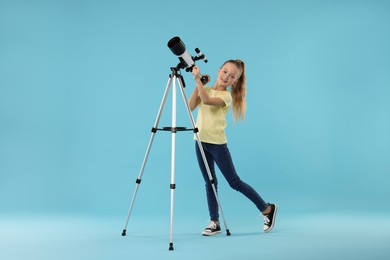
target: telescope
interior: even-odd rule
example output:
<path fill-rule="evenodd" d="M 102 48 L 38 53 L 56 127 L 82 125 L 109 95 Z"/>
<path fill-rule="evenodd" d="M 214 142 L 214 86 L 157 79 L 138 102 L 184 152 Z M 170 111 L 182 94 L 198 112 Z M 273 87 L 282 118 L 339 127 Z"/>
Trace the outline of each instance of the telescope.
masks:
<path fill-rule="evenodd" d="M 187 72 L 193 71 L 192 70 L 195 65 L 195 61 L 202 59 L 207 63 L 208 61 L 205 55 L 201 52 L 199 48 L 196 48 L 195 51 L 197 54 L 197 56 L 191 56 L 187 50 L 185 45 L 182 40 L 178 37 L 176 36 L 169 40 L 168 44 L 167 44 L 171 51 L 179 58 L 180 62 L 177 66 L 178 69 L 183 69 L 185 68 Z"/>

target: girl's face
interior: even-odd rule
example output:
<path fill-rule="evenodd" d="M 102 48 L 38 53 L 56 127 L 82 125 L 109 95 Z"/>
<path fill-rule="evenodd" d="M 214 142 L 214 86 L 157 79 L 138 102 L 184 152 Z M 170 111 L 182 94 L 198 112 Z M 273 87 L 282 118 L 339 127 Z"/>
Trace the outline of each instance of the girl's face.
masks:
<path fill-rule="evenodd" d="M 232 85 L 237 81 L 240 76 L 240 71 L 235 64 L 231 63 L 225 63 L 218 72 L 218 85 L 220 85 L 224 87 L 227 87 Z"/>

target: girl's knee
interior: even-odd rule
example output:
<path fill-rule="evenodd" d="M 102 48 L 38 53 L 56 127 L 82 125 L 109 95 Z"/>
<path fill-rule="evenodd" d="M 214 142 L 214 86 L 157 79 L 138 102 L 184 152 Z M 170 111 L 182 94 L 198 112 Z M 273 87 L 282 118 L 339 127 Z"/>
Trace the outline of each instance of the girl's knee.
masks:
<path fill-rule="evenodd" d="M 242 182 L 243 183 L 241 179 L 237 178 L 238 179 L 235 179 L 230 182 L 229 183 L 230 187 L 235 190 L 238 191 L 240 191 L 242 186 Z"/>

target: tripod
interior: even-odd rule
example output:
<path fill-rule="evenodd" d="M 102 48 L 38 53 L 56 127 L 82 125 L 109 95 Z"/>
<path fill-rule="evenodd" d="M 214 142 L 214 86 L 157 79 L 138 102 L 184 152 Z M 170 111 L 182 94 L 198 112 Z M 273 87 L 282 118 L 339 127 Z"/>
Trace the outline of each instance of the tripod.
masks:
<path fill-rule="evenodd" d="M 228 228 L 218 196 L 214 180 L 211 174 L 202 145 L 200 141 L 198 130 L 195 124 L 184 90 L 185 85 L 183 77 L 180 72 L 180 67 L 172 67 L 163 97 L 158 112 L 154 125 L 151 131 L 151 135 L 139 174 L 136 180 L 136 185 L 126 220 L 125 226 L 122 232 L 122 236 L 126 236 L 126 231 L 137 193 L 148 158 L 155 134 L 159 130 L 166 131 L 170 131 L 172 140 L 171 145 L 171 182 L 170 186 L 171 192 L 170 219 L 170 237 L 169 250 L 174 250 L 173 245 L 173 224 L 174 202 L 174 191 L 176 187 L 175 180 L 175 153 L 176 133 L 180 131 L 189 131 L 193 130 L 195 134 L 197 143 L 201 153 L 205 167 L 217 201 L 225 227 L 227 236 L 230 236 L 230 232 Z M 179 84 L 179 88 L 183 98 L 193 129 L 188 129 L 185 127 L 176 127 L 176 80 Z M 172 126 L 168 127 L 158 128 L 159 121 L 166 101 L 166 99 L 172 83 L 173 83 L 172 94 Z"/>

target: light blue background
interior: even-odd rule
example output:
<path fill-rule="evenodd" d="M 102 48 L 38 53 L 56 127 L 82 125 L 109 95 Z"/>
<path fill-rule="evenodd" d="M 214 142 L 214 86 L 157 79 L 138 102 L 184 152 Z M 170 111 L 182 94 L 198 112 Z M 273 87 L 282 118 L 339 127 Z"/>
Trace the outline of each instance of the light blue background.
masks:
<path fill-rule="evenodd" d="M 241 58 L 247 64 L 247 116 L 245 122 L 234 125 L 230 113 L 228 133 L 229 145 L 239 175 L 258 190 L 265 200 L 279 203 L 282 213 L 287 215 L 329 212 L 389 214 L 390 128 L 390 1 L 195 1 L 44 1 L 0 0 L 0 216 L 70 215 L 115 216 L 124 222 L 134 187 L 171 67 L 179 61 L 166 46 L 169 39 L 177 35 L 181 37 L 192 55 L 197 46 L 208 56 L 209 63 L 197 62 L 203 72 L 210 74 L 214 82 L 219 67 L 226 59 Z M 167 216 L 169 212 L 170 154 L 170 134 L 157 132 L 134 209 L 134 216 Z M 194 144 L 191 133 L 179 133 L 177 138 L 175 215 L 180 216 L 198 216 L 203 220 L 208 218 L 202 181 L 194 154 Z M 252 204 L 221 181 L 220 198 L 227 217 L 258 214 Z M 190 126 L 182 101 L 178 98 L 178 125 Z M 159 126 L 170 125 L 171 107 L 168 100 Z M 191 74 L 183 72 L 187 84 L 186 92 L 188 97 L 194 88 Z"/>

